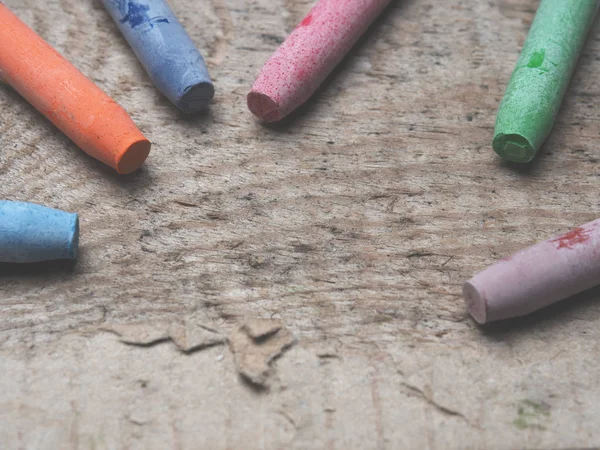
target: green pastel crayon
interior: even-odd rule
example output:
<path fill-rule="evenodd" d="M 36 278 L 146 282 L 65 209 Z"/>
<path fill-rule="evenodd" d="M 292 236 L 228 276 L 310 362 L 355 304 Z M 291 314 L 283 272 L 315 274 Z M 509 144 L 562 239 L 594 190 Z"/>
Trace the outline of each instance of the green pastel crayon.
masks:
<path fill-rule="evenodd" d="M 516 67 L 513 73 L 498 111 L 493 142 L 493 150 L 507 160 L 524 163 L 532 160 L 537 152 L 550 134 L 561 104 L 578 61 L 579 56 L 598 10 L 599 0 L 542 0 L 538 8 Z"/>

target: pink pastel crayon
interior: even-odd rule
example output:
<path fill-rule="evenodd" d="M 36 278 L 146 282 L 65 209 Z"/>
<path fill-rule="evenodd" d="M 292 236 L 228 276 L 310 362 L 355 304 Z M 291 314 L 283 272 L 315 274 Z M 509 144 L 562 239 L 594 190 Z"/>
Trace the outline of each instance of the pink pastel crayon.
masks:
<path fill-rule="evenodd" d="M 391 0 L 320 0 L 266 63 L 260 73 L 247 97 L 247 103 L 251 112 L 262 120 L 272 122 L 280 120 L 310 98 L 315 91 L 388 4 Z"/>
<path fill-rule="evenodd" d="M 496 263 L 473 277 L 463 285 L 463 293 L 469 312 L 478 323 L 485 323 L 525 315 L 600 284 L 600 218 L 581 226 L 562 235 L 534 245 Z"/>

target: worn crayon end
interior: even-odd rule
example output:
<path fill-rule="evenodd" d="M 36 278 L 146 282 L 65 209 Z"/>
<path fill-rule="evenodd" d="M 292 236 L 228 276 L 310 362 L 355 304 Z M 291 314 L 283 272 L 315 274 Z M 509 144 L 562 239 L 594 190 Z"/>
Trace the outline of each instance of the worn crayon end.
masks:
<path fill-rule="evenodd" d="M 117 157 L 115 168 L 119 174 L 125 175 L 133 172 L 140 168 L 148 156 L 151 148 L 151 144 L 146 138 L 139 138 L 141 139 L 136 139 L 130 144 L 126 146 L 124 151 Z"/>
<path fill-rule="evenodd" d="M 505 134 L 499 133 L 494 139 L 493 144 L 493 148 L 496 153 L 503 158 L 509 161 L 521 163 L 526 163 L 532 161 L 536 154 L 536 150 L 526 138 L 517 134 Z"/>
<path fill-rule="evenodd" d="M 192 114 L 199 112 L 207 108 L 214 95 L 215 90 L 212 82 L 200 82 L 187 88 L 183 94 L 176 102 L 176 106 L 185 113 Z"/>
<path fill-rule="evenodd" d="M 515 68 L 508 84 L 497 114 L 493 147 L 497 154 L 508 160 L 521 163 L 531 161 L 550 134 L 588 34 L 593 24 L 598 7 L 598 0 L 581 1 L 543 0 L 539 4 L 535 17 Z"/>
<path fill-rule="evenodd" d="M 600 219 L 598 219 L 514 253 L 477 273 L 463 285 L 463 293 L 467 308 L 475 320 L 481 324 L 524 316 L 550 305 L 573 296 L 600 284 L 600 259 L 598 253 L 600 246 Z"/>
<path fill-rule="evenodd" d="M 66 255 L 66 259 L 70 259 L 73 260 L 77 259 L 78 254 L 79 240 L 79 218 L 77 214 L 72 214 L 71 223 L 70 233 L 70 237 L 67 242 L 68 242 Z"/>
<path fill-rule="evenodd" d="M 17 263 L 27 263 L 63 259 L 76 259 L 78 254 L 79 234 L 79 222 L 77 214 L 70 213 L 30 203 L 10 201 L 0 201 L 0 262 Z"/>
<path fill-rule="evenodd" d="M 269 122 L 275 122 L 281 120 L 284 116 L 281 112 L 279 105 L 269 96 L 253 89 L 247 96 L 247 105 L 249 109 L 255 116 L 264 121 Z"/>
<path fill-rule="evenodd" d="M 463 285 L 462 289 L 467 308 L 472 317 L 480 324 L 485 324 L 487 321 L 487 303 L 485 298 L 471 282 L 467 280 Z"/>
<path fill-rule="evenodd" d="M 103 4 L 134 52 L 159 91 L 184 113 L 190 114 L 199 112 L 206 108 L 214 95 L 214 87 L 209 75 L 204 59 L 168 4 L 166 0 L 101 0 Z"/>

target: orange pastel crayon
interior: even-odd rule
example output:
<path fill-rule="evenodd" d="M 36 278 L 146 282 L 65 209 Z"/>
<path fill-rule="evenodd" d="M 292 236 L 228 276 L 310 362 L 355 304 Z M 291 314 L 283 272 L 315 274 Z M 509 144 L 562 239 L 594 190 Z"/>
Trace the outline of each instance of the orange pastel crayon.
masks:
<path fill-rule="evenodd" d="M 84 151 L 93 157 L 116 169 L 119 174 L 131 173 L 140 167 L 148 155 L 151 145 L 126 112 L 122 108 L 0 2 L 0 79 L 10 85 L 26 99 Z"/>

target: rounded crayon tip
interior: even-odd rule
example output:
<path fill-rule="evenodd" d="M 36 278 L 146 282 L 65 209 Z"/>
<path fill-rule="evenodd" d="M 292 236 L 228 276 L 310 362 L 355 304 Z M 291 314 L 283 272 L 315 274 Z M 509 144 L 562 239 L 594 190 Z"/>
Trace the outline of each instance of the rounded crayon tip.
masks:
<path fill-rule="evenodd" d="M 517 134 L 498 134 L 493 142 L 493 149 L 498 155 L 507 160 L 514 162 L 525 163 L 529 162 L 534 158 L 536 151 L 526 138 Z"/>
<path fill-rule="evenodd" d="M 487 320 L 488 305 L 484 295 L 480 292 L 477 289 L 469 280 L 463 284 L 463 296 L 465 300 L 468 311 L 479 324 L 485 324 Z"/>
<path fill-rule="evenodd" d="M 247 95 L 247 104 L 250 111 L 259 118 L 267 122 L 273 122 L 281 120 L 283 116 L 280 113 L 279 105 L 271 98 L 267 95 L 253 90 Z"/>
<path fill-rule="evenodd" d="M 206 109 L 206 108 L 214 96 L 214 85 L 210 82 L 202 82 L 186 88 L 186 90 L 177 103 L 176 106 L 185 113 L 190 114 L 196 113 Z"/>
<path fill-rule="evenodd" d="M 130 144 L 121 155 L 117 158 L 116 165 L 116 169 L 119 174 L 129 174 L 141 167 L 150 152 L 151 144 L 146 138 L 142 139 L 139 139 Z"/>
<path fill-rule="evenodd" d="M 67 242 L 68 242 L 66 250 L 65 259 L 69 259 L 76 260 L 78 255 L 79 239 L 79 218 L 77 214 L 72 214 L 72 223 L 70 231 L 70 237 Z"/>

